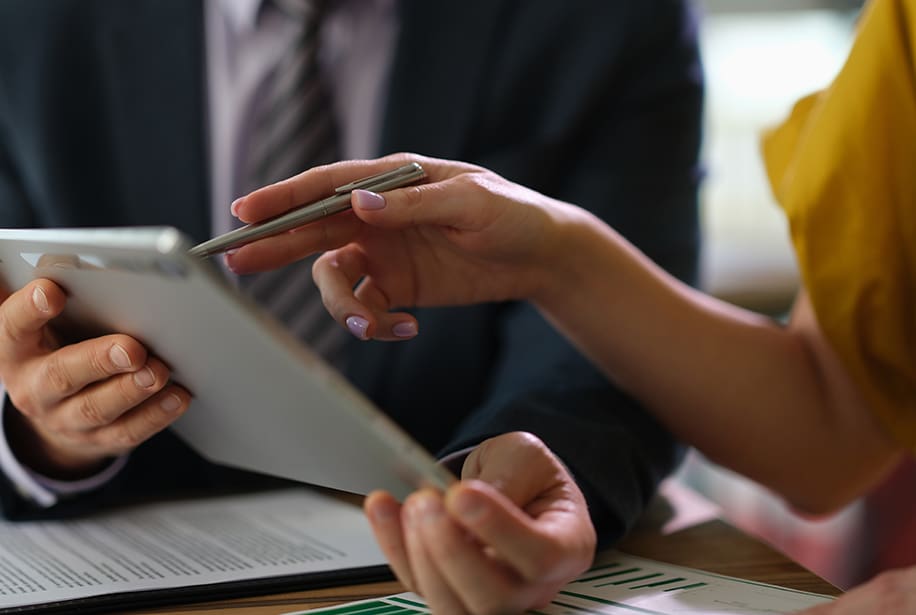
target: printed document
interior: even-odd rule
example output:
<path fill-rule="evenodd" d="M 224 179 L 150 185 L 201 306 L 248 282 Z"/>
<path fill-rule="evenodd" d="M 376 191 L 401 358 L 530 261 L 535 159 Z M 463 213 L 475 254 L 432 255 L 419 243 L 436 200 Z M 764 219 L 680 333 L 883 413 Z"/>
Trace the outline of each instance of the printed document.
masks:
<path fill-rule="evenodd" d="M 171 589 L 265 578 L 382 566 L 385 562 L 359 507 L 316 491 L 295 489 L 141 505 L 76 520 L 40 522 L 0 522 L 0 609 L 80 599 L 122 592 Z M 219 587 L 212 588 L 211 599 L 220 599 Z"/>
<path fill-rule="evenodd" d="M 549 605 L 532 612 L 541 615 L 755 615 L 793 612 L 832 600 L 831 597 L 723 576 L 628 555 L 610 550 L 601 555 L 590 570 L 566 586 Z M 421 598 L 412 592 L 393 596 L 310 611 L 308 615 L 425 615 L 431 612 Z M 287 615 L 302 615 L 303 610 Z"/>

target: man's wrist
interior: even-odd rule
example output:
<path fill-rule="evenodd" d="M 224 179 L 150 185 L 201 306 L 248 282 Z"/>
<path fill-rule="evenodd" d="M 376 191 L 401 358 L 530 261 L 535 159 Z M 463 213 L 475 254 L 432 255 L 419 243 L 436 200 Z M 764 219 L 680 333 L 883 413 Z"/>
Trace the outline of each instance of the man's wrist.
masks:
<path fill-rule="evenodd" d="M 68 480 L 47 476 L 33 468 L 28 467 L 14 452 L 10 446 L 12 434 L 7 431 L 7 415 L 18 414 L 0 388 L 0 395 L 4 395 L 0 404 L 0 469 L 9 480 L 23 499 L 30 501 L 41 507 L 47 508 L 56 504 L 61 496 L 77 495 L 99 488 L 112 480 L 126 464 L 128 456 L 124 455 L 107 461 L 107 465 L 101 466 L 98 471 L 91 475 L 83 476 L 73 480 Z"/>
<path fill-rule="evenodd" d="M 3 418 L 3 429 L 9 446 L 15 457 L 22 465 L 39 474 L 58 481 L 77 481 L 97 474 L 105 469 L 110 462 L 111 458 L 81 460 L 69 455 L 64 455 L 54 450 L 22 413 L 12 406 L 7 405 Z"/>

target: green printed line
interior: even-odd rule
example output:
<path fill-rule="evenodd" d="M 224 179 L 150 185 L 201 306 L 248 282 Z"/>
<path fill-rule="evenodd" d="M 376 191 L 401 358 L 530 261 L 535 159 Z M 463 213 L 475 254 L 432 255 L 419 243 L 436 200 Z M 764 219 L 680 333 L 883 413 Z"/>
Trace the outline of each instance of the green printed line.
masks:
<path fill-rule="evenodd" d="M 561 602 L 557 601 L 553 601 L 551 604 L 558 606 L 588 613 L 592 613 L 600 615 L 603 612 L 600 610 L 595 610 L 571 604 Z"/>
<path fill-rule="evenodd" d="M 560 594 L 562 594 L 605 605 L 610 605 L 616 607 L 650 615 L 668 615 L 665 613 L 641 608 L 614 601 L 587 595 L 578 594 L 566 591 L 561 591 Z M 592 610 L 585 607 L 559 602 L 555 600 L 553 604 L 590 613 L 604 614 L 604 610 Z"/>
<path fill-rule="evenodd" d="M 611 568 L 617 567 L 621 565 L 620 562 L 613 562 L 598 566 L 594 566 L 590 568 L 585 572 L 589 573 L 596 572 L 601 570 L 605 570 Z"/>
<path fill-rule="evenodd" d="M 597 575 L 581 579 L 580 582 L 586 582 L 603 579 L 630 573 L 634 572 L 638 572 L 642 570 L 641 568 L 630 568 L 626 569 L 613 572 L 600 575 Z"/>
<path fill-rule="evenodd" d="M 645 588 L 650 587 L 656 587 L 668 584 L 682 581 L 687 580 L 683 577 L 677 577 L 675 578 L 667 579 L 660 581 L 652 583 L 636 586 L 629 589 L 633 589 L 632 590 Z"/>
<path fill-rule="evenodd" d="M 831 600 L 836 600 L 836 597 L 817 593 L 794 589 L 766 583 L 758 582 L 746 579 L 706 572 L 704 570 L 703 575 L 709 577 L 723 579 L 727 581 L 750 585 L 771 589 L 776 589 L 783 592 L 792 593 L 810 596 L 814 596 Z"/>
<path fill-rule="evenodd" d="M 707 583 L 703 582 L 693 583 L 689 585 L 673 588 L 666 589 L 663 591 L 668 592 L 682 590 L 690 589 L 707 585 Z"/>
<path fill-rule="evenodd" d="M 395 596 L 391 596 L 389 600 L 411 606 L 426 612 L 428 612 L 429 608 L 426 604 L 413 601 L 403 598 Z"/>
<path fill-rule="evenodd" d="M 377 601 L 365 602 L 347 604 L 336 607 L 332 607 L 322 612 L 328 615 L 360 614 L 367 613 L 378 613 L 382 609 L 390 608 L 393 606 L 387 602 Z"/>
<path fill-rule="evenodd" d="M 635 582 L 658 577 L 663 576 L 663 573 L 653 573 L 645 575 L 631 578 L 594 585 L 595 588 L 602 587 L 610 585 L 623 585 Z"/>
<path fill-rule="evenodd" d="M 396 604 L 392 604 L 388 603 L 383 606 L 377 607 L 363 611 L 358 611 L 359 615 L 387 615 L 391 613 L 402 613 L 407 612 L 403 607 Z"/>

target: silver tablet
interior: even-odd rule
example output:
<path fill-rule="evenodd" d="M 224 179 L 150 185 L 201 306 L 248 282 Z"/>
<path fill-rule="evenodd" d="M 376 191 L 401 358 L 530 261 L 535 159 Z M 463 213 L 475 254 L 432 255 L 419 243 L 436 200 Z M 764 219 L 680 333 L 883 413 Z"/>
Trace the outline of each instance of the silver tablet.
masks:
<path fill-rule="evenodd" d="M 443 488 L 454 479 L 433 457 L 336 372 L 251 301 L 237 292 L 209 262 L 187 255 L 192 243 L 176 229 L 164 227 L 145 228 L 0 230 L 0 274 L 10 289 L 18 289 L 38 276 L 56 281 L 70 296 L 61 324 L 68 328 L 75 323 L 84 337 L 117 331 L 136 337 L 173 369 L 173 378 L 195 395 L 190 408 L 172 427 L 198 452 L 211 461 L 359 494 L 381 488 L 400 498 L 424 484 Z"/>

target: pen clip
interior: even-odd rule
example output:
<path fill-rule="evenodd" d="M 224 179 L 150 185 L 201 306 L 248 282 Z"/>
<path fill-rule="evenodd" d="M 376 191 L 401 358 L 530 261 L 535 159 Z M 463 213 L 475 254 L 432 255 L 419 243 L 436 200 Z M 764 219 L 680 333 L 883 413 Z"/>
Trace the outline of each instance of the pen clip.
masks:
<path fill-rule="evenodd" d="M 385 182 L 405 176 L 414 175 L 418 177 L 422 175 L 423 169 L 419 164 L 414 162 L 403 166 L 368 177 L 357 180 L 336 188 L 335 193 L 340 194 L 354 191 L 360 189 L 370 189 Z"/>

